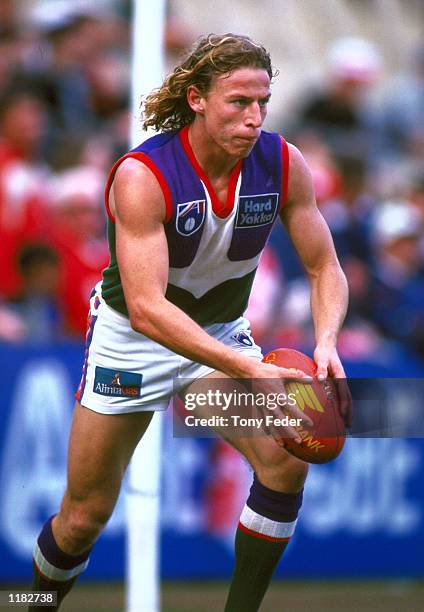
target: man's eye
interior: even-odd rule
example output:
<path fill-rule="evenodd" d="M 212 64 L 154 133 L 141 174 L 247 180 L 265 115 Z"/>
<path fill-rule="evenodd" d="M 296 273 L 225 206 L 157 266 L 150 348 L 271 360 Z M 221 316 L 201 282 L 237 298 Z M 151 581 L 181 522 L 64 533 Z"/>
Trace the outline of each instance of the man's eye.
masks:
<path fill-rule="evenodd" d="M 266 107 L 269 101 L 269 99 L 265 99 L 263 100 L 259 100 L 259 105 L 262 107 Z"/>

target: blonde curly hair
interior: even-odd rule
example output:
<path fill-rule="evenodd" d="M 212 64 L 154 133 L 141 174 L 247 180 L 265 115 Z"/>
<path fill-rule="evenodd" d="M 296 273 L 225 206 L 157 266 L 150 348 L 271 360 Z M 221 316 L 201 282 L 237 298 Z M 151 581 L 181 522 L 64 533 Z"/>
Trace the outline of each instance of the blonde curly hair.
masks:
<path fill-rule="evenodd" d="M 256 43 L 246 36 L 228 33 L 224 35 L 210 34 L 199 39 L 179 65 L 166 78 L 161 86 L 148 95 L 142 105 L 143 109 L 143 129 L 151 127 L 157 131 L 167 132 L 180 129 L 194 120 L 195 113 L 190 107 L 187 101 L 187 93 L 188 87 L 193 85 L 197 87 L 201 93 L 206 94 L 211 86 L 212 78 L 217 75 L 228 74 L 241 67 L 256 67 L 266 70 L 271 80 L 276 74 L 271 65 L 270 55 L 262 45 Z"/>

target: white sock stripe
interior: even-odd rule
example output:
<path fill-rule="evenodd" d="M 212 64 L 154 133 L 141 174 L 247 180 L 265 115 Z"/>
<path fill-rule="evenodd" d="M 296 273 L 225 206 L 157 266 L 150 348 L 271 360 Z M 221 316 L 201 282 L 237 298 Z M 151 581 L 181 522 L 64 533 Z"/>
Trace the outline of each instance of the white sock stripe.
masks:
<path fill-rule="evenodd" d="M 248 529 L 267 536 L 278 538 L 288 538 L 293 535 L 297 521 L 297 519 L 292 522 L 280 522 L 272 520 L 259 514 L 252 510 L 249 506 L 245 505 L 240 517 L 240 523 Z"/>
<path fill-rule="evenodd" d="M 66 581 L 71 579 L 83 572 L 87 567 L 89 560 L 87 560 L 75 567 L 68 570 L 58 568 L 49 563 L 42 553 L 37 543 L 36 542 L 33 555 L 34 560 L 41 574 L 42 574 L 49 579 L 57 581 Z"/>

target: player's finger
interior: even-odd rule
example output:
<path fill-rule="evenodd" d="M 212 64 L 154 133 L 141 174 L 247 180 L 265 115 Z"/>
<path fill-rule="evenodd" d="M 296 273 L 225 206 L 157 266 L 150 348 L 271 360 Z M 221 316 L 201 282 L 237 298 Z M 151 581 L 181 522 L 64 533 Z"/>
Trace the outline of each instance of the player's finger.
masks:
<path fill-rule="evenodd" d="M 272 436 L 275 440 L 279 439 L 288 438 L 293 439 L 297 443 L 301 443 L 302 440 L 296 427 L 289 425 L 283 425 L 280 421 L 277 425 L 273 418 L 273 420 L 266 427 L 265 429 L 268 434 Z"/>
<path fill-rule="evenodd" d="M 345 379 L 346 375 L 342 365 L 338 362 L 336 362 L 331 364 L 331 376 L 336 379 Z"/>
<path fill-rule="evenodd" d="M 295 428 L 290 426 L 285 426 L 287 427 L 282 426 L 278 427 L 272 426 L 271 429 L 271 434 L 276 441 L 281 440 L 285 438 L 289 438 L 294 440 L 297 444 L 301 444 L 302 440 L 299 434 Z"/>
<path fill-rule="evenodd" d="M 317 363 L 317 370 L 316 375 L 319 381 L 321 381 L 325 380 L 328 376 L 328 360 L 319 360 Z"/>
<path fill-rule="evenodd" d="M 307 374 L 303 371 L 299 369 L 293 368 L 285 368 L 281 367 L 279 368 L 282 372 L 282 377 L 292 380 L 298 380 L 304 382 L 313 382 L 313 377 Z"/>
<path fill-rule="evenodd" d="M 286 446 L 285 442 L 286 442 L 285 438 L 280 437 L 278 436 L 274 436 L 274 440 L 279 447 L 284 449 Z"/>

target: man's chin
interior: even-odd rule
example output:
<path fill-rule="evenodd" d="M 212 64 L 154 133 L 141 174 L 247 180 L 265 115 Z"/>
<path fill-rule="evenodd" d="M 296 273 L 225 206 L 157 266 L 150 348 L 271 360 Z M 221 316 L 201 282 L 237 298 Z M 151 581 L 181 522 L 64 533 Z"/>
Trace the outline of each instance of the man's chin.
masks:
<path fill-rule="evenodd" d="M 247 141 L 243 143 L 241 142 L 237 145 L 233 147 L 235 157 L 236 156 L 242 158 L 246 158 L 251 152 L 256 143 L 256 141 Z"/>

